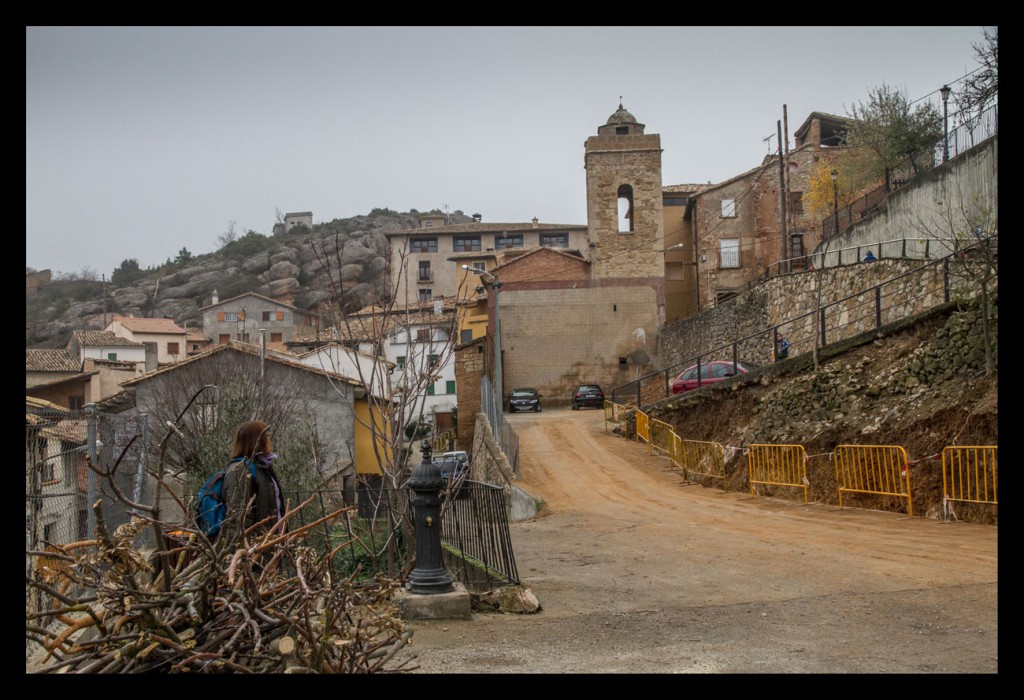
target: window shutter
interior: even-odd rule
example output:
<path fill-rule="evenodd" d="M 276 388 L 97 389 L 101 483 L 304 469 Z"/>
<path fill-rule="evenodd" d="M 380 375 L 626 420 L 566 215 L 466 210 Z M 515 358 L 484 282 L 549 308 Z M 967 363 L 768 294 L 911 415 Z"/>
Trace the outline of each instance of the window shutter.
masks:
<path fill-rule="evenodd" d="M 225 312 L 221 311 L 218 311 L 216 317 L 217 315 L 217 322 L 221 322 L 225 321 Z"/>
<path fill-rule="evenodd" d="M 284 312 L 280 310 L 279 310 L 277 311 L 276 312 L 276 320 L 281 321 L 284 319 Z"/>
<path fill-rule="evenodd" d="M 244 310 L 243 310 L 238 313 L 238 319 L 241 320 L 245 320 L 245 314 Z"/>

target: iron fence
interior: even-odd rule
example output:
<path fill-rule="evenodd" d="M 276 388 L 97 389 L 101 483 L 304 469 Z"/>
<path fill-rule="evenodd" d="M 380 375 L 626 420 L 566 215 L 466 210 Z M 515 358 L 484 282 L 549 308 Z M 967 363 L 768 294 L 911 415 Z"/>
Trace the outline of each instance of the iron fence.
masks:
<path fill-rule="evenodd" d="M 506 458 L 513 473 L 517 479 L 520 478 L 519 438 L 504 416 L 504 397 L 497 395 L 487 376 L 481 379 L 481 409 L 486 415 L 495 439 Z"/>
<path fill-rule="evenodd" d="M 955 290 L 957 294 L 975 294 L 980 288 L 980 282 L 969 273 L 962 273 L 952 265 L 958 253 L 929 262 L 872 287 L 824 304 L 819 308 L 791 318 L 778 324 L 726 344 L 713 348 L 612 389 L 610 399 L 616 403 L 635 402 L 637 406 L 649 405 L 671 396 L 673 378 L 690 365 L 699 366 L 713 360 L 722 360 L 757 365 L 769 364 L 776 361 L 775 352 L 781 336 L 788 339 L 792 356 L 844 340 L 923 312 L 949 302 Z"/>

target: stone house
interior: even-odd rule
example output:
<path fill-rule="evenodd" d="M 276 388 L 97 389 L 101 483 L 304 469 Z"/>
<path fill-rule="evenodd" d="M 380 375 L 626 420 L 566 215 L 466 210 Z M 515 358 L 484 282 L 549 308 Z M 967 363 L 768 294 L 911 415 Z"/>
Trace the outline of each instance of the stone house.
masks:
<path fill-rule="evenodd" d="M 44 543 L 65 544 L 84 538 L 86 534 L 86 476 L 85 455 L 86 429 L 84 420 L 74 418 L 63 408 L 45 400 L 26 396 L 26 403 L 26 551 L 43 549 Z"/>
<path fill-rule="evenodd" d="M 265 342 L 271 347 L 282 348 L 298 334 L 306 334 L 321 327 L 321 319 L 318 314 L 254 293 L 250 292 L 223 301 L 219 300 L 215 293 L 211 304 L 200 309 L 203 315 L 203 334 L 216 345 L 222 345 L 234 340 L 249 343 L 260 343 L 260 330 L 266 330 Z"/>
<path fill-rule="evenodd" d="M 403 305 L 440 298 L 450 299 L 459 294 L 459 265 L 464 264 L 484 269 L 498 252 L 543 247 L 580 250 L 586 248 L 588 240 L 586 225 L 541 224 L 535 219 L 530 223 L 482 223 L 446 224 L 442 215 L 425 215 L 420 218 L 420 228 L 387 232 L 391 255 L 391 272 L 393 281 L 399 273 L 404 281 L 400 286 L 398 303 Z"/>
<path fill-rule="evenodd" d="M 187 355 L 187 334 L 185 329 L 177 325 L 173 320 L 166 318 L 143 318 L 115 315 L 112 321 L 105 329 L 122 338 L 145 344 L 151 344 L 155 347 L 158 364 L 181 361 Z"/>
<path fill-rule="evenodd" d="M 359 382 L 332 372 L 306 365 L 281 353 L 265 352 L 250 344 L 230 341 L 180 362 L 165 366 L 123 383 L 123 390 L 133 398 L 119 406 L 119 413 L 126 417 L 148 414 L 151 424 L 163 425 L 167 415 L 174 419 L 191 397 L 196 396 L 185 419 L 200 430 L 207 422 L 211 427 L 219 420 L 215 401 L 231 395 L 248 396 L 256 389 L 263 412 L 259 417 L 280 434 L 286 431 L 296 439 L 317 445 L 314 464 L 292 465 L 298 474 L 289 485 L 290 489 L 342 489 L 353 503 L 357 472 L 380 474 L 370 440 L 356 416 L 368 414 L 364 388 Z M 208 397 L 199 390 L 205 386 L 217 387 Z"/>
<path fill-rule="evenodd" d="M 769 271 L 802 271 L 821 238 L 821 220 L 810 218 L 804 211 L 801 200 L 817 163 L 823 159 L 827 162 L 841 145 L 841 138 L 847 119 L 814 111 L 795 132 L 795 146 L 781 158 L 776 154 L 767 155 L 760 165 L 719 183 L 699 187 L 688 199 L 684 216 L 692 227 L 695 276 L 693 295 L 701 300 L 697 308 L 707 308 L 734 296 Z"/>
<path fill-rule="evenodd" d="M 274 224 L 272 232 L 273 235 L 279 235 L 290 232 L 295 226 L 300 225 L 310 228 L 313 226 L 313 213 L 308 211 L 306 212 L 293 212 L 284 214 L 284 222 L 279 222 Z"/>

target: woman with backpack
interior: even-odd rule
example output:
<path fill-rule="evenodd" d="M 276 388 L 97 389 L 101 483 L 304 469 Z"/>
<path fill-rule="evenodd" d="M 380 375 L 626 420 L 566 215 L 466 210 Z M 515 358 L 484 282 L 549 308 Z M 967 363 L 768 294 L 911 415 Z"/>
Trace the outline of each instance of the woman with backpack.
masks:
<path fill-rule="evenodd" d="M 266 527 L 276 526 L 287 510 L 280 483 L 273 469 L 273 464 L 278 455 L 273 452 L 268 427 L 265 423 L 255 420 L 242 424 L 236 431 L 229 465 L 226 470 L 223 487 L 223 496 L 229 512 L 238 523 L 238 513 L 246 513 L 241 520 L 243 528 L 247 528 L 260 521 L 272 516 Z"/>

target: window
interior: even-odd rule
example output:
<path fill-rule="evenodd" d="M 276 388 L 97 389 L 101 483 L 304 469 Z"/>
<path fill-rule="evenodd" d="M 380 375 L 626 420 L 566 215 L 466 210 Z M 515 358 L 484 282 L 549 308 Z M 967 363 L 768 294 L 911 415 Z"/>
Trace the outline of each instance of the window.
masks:
<path fill-rule="evenodd" d="M 446 383 L 446 394 L 456 394 L 456 382 L 453 380 L 447 380 Z"/>
<path fill-rule="evenodd" d="M 503 233 L 503 234 L 494 236 L 494 249 L 499 250 L 524 247 L 523 236 L 522 234 L 512 234 Z"/>
<path fill-rule="evenodd" d="M 425 227 L 432 227 L 433 225 L 433 221 L 429 221 L 429 220 L 425 222 Z"/>
<path fill-rule="evenodd" d="M 684 206 L 687 204 L 688 198 L 684 196 L 663 196 L 663 206 Z"/>
<path fill-rule="evenodd" d="M 239 321 L 239 314 L 236 312 L 225 312 L 224 317 L 224 321 Z"/>
<path fill-rule="evenodd" d="M 396 359 L 396 369 L 401 370 L 405 370 L 406 356 L 398 356 Z"/>
<path fill-rule="evenodd" d="M 110 361 L 117 361 L 117 353 L 115 352 L 113 353 L 107 353 L 106 359 Z"/>
<path fill-rule="evenodd" d="M 721 217 L 726 218 L 732 218 L 737 216 L 736 211 L 736 204 L 735 199 L 723 199 L 721 202 Z"/>
<path fill-rule="evenodd" d="M 433 396 L 435 395 L 435 391 L 434 384 L 432 383 L 426 386 L 426 395 L 429 396 Z"/>
<path fill-rule="evenodd" d="M 54 523 L 44 525 L 43 530 L 43 540 L 49 543 L 53 542 Z"/>
<path fill-rule="evenodd" d="M 167 342 L 167 353 L 170 355 L 178 355 L 180 352 L 179 343 L 175 342 Z"/>
<path fill-rule="evenodd" d="M 479 235 L 464 235 L 462 236 L 455 236 L 453 242 L 453 250 L 456 252 L 479 252 L 481 249 L 481 239 Z"/>
<path fill-rule="evenodd" d="M 218 339 L 218 344 L 226 344 L 228 343 L 230 339 L 230 335 L 228 334 L 219 334 Z"/>
<path fill-rule="evenodd" d="M 416 342 L 429 342 L 431 339 L 431 334 L 430 329 L 426 328 L 422 328 L 416 330 Z"/>
<path fill-rule="evenodd" d="M 791 258 L 800 258 L 805 255 L 803 239 L 803 232 L 791 234 Z"/>
<path fill-rule="evenodd" d="M 617 126 L 615 129 L 615 135 L 628 135 L 629 131 L 628 130 L 628 126 Z"/>
<path fill-rule="evenodd" d="M 42 478 L 43 482 L 53 482 L 57 480 L 57 478 L 54 461 L 49 459 L 42 463 Z"/>
<path fill-rule="evenodd" d="M 432 290 L 428 288 L 422 288 L 418 290 L 418 298 L 420 302 L 424 302 L 432 300 Z"/>
<path fill-rule="evenodd" d="M 69 409 L 74 410 L 82 410 L 84 407 L 84 396 L 69 396 L 68 399 Z"/>
<path fill-rule="evenodd" d="M 429 365 L 431 369 L 437 366 L 440 357 L 436 354 L 431 354 L 429 357 Z"/>
<path fill-rule="evenodd" d="M 262 314 L 262 321 L 270 321 L 271 319 L 271 312 L 269 311 L 263 311 Z"/>
<path fill-rule="evenodd" d="M 549 247 L 568 248 L 568 233 L 549 233 L 549 234 L 540 234 L 540 246 L 545 247 Z"/>
<path fill-rule="evenodd" d="M 634 231 L 634 211 L 633 190 L 630 185 L 621 185 L 618 189 L 617 195 L 618 209 L 618 231 L 621 233 L 630 233 Z"/>
<path fill-rule="evenodd" d="M 429 282 L 432 280 L 431 267 L 430 261 L 426 260 L 418 262 L 418 280 L 420 283 Z"/>
<path fill-rule="evenodd" d="M 739 239 L 724 239 L 720 241 L 720 267 L 725 268 L 736 268 L 740 267 L 739 250 Z"/>
<path fill-rule="evenodd" d="M 270 341 L 272 342 L 279 343 L 283 342 L 283 338 L 282 333 L 279 332 L 275 333 L 271 333 Z"/>
<path fill-rule="evenodd" d="M 790 213 L 797 214 L 803 213 L 803 208 L 802 201 L 803 193 L 798 191 L 796 192 L 790 192 L 788 196 L 788 209 Z"/>
<path fill-rule="evenodd" d="M 486 262 L 484 261 L 474 261 L 470 266 L 479 270 L 487 271 Z M 480 273 L 473 272 L 473 274 L 479 276 Z"/>
<path fill-rule="evenodd" d="M 416 253 L 438 252 L 437 237 L 421 237 L 419 238 L 412 238 L 410 242 L 410 251 Z"/>
<path fill-rule="evenodd" d="M 469 342 L 473 340 L 473 334 L 472 330 L 461 330 L 460 333 L 460 343 L 464 344 Z"/>

